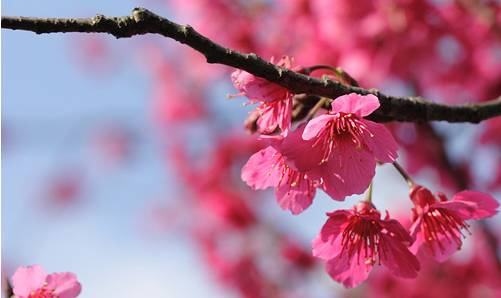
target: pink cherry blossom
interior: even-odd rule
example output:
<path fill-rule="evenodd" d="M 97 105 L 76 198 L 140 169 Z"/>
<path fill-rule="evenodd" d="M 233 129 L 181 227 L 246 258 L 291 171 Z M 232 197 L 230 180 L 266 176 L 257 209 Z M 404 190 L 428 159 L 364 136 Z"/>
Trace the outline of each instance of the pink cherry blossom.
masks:
<path fill-rule="evenodd" d="M 311 254 L 311 252 L 300 245 L 295 241 L 287 237 L 282 238 L 284 239 L 280 239 L 280 251 L 282 256 L 289 262 L 296 267 L 301 270 L 307 271 L 313 268 L 315 264 L 316 260 Z"/>
<path fill-rule="evenodd" d="M 41 266 L 37 265 L 32 265 L 34 266 L 19 267 L 14 274 L 12 278 L 13 292 L 17 298 L 73 298 L 78 296 L 81 291 L 81 286 L 77 279 L 75 274 L 68 272 L 47 274 Z"/>
<path fill-rule="evenodd" d="M 379 162 L 393 162 L 397 157 L 397 145 L 392 135 L 384 126 L 362 118 L 368 116 L 380 106 L 378 98 L 371 94 L 363 96 L 353 93 L 338 98 L 333 101 L 331 111 L 328 113 L 315 118 L 306 125 L 303 135 L 303 140 L 315 140 L 314 146 L 320 146 L 322 150 L 321 163 L 328 162 L 331 155 L 337 148 L 344 145 L 350 147 L 354 150 L 361 150 L 370 152 Z"/>
<path fill-rule="evenodd" d="M 200 206 L 203 211 L 204 212 L 208 213 L 207 217 L 212 219 L 212 221 L 220 222 L 220 224 L 226 227 L 233 227 L 239 229 L 244 229 L 256 223 L 256 217 L 252 210 L 239 194 L 215 186 L 213 189 L 205 189 L 198 197 Z"/>
<path fill-rule="evenodd" d="M 260 132 L 264 134 L 269 134 L 274 132 L 278 126 L 283 132 L 290 127 L 292 110 L 292 94 L 285 88 L 276 84 L 241 70 L 237 70 L 230 75 L 234 86 L 241 92 L 237 95 L 243 95 L 250 99 L 250 103 L 260 103 L 256 110 L 260 115 L 257 122 L 258 127 Z M 292 59 L 284 55 L 277 63 L 278 66 L 285 68 L 292 68 Z M 273 57 L 271 61 L 273 64 Z"/>
<path fill-rule="evenodd" d="M 296 170 L 289 166 L 280 152 L 270 146 L 252 155 L 242 170 L 242 180 L 254 189 L 265 189 L 270 187 L 274 187 L 277 200 L 282 209 L 291 211 L 294 214 L 298 214 L 310 206 L 315 195 L 315 182 L 308 178 L 307 174 Z"/>
<path fill-rule="evenodd" d="M 417 254 L 431 256 L 440 262 L 444 261 L 452 254 L 461 248 L 462 244 L 463 230 L 469 231 L 469 226 L 465 221 L 471 219 L 477 220 L 490 217 L 496 214 L 499 203 L 490 195 L 479 192 L 466 190 L 458 193 L 453 196 L 452 200 L 448 201 L 444 194 L 438 193 L 437 196 L 439 200 L 427 189 L 419 185 L 411 189 L 410 197 L 416 207 L 413 210 L 413 223 L 411 229 L 411 234 L 416 239 L 410 250 Z"/>
<path fill-rule="evenodd" d="M 384 271 L 379 271 L 372 275 L 367 284 L 369 288 L 367 293 L 369 298 L 383 298 L 392 297 L 407 298 L 426 297 L 430 298 L 439 297 L 467 297 L 471 298 L 482 297 L 500 297 L 501 291 L 501 275 L 496 258 L 496 251 L 491 249 L 492 243 L 499 239 L 488 237 L 484 234 L 481 229 L 476 229 L 474 236 L 474 241 L 472 241 L 472 249 L 467 253 L 463 255 L 461 259 L 451 259 L 444 263 L 438 263 L 430 259 L 421 260 L 421 269 L 417 278 L 412 280 L 403 280 L 395 277 Z"/>
<path fill-rule="evenodd" d="M 288 137 L 284 143 L 288 140 L 292 149 L 285 149 L 284 154 L 291 164 L 295 164 L 298 170 L 307 173 L 313 179 L 321 181 L 323 190 L 336 200 L 342 200 L 347 196 L 364 192 L 367 188 L 375 173 L 376 161 L 383 162 L 393 162 L 397 157 L 397 145 L 391 133 L 382 125 L 362 118 L 371 113 L 379 107 L 379 100 L 373 95 L 360 96 L 354 93 L 337 98 L 332 105 L 332 109 L 329 113 L 319 116 L 308 122 L 301 134 L 303 139 L 294 140 L 292 136 Z M 303 129 L 300 126 L 297 130 Z"/>
<path fill-rule="evenodd" d="M 370 272 L 375 264 L 381 264 L 388 268 L 394 275 L 406 278 L 415 278 L 420 268 L 418 260 L 408 249 L 412 239 L 407 231 L 398 221 L 389 218 L 388 212 L 385 218 L 381 220 L 381 214 L 373 205 L 367 202 L 361 202 L 351 210 L 339 210 L 327 214 L 329 218 L 322 228 L 321 232 L 313 242 L 313 255 L 327 261 L 326 265 L 327 271 L 332 278 L 349 288 L 356 286 L 368 278 Z"/>

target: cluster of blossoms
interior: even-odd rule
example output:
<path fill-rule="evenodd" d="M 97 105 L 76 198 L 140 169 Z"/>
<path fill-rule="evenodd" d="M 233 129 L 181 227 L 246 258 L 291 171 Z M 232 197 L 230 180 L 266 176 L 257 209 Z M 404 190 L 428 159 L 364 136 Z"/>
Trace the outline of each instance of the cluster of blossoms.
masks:
<path fill-rule="evenodd" d="M 81 286 L 76 277 L 75 274 L 68 272 L 47 274 L 45 270 L 39 265 L 32 265 L 34 266 L 21 267 L 16 270 L 12 277 L 12 291 L 16 298 L 75 298 L 81 293 Z"/>
<path fill-rule="evenodd" d="M 270 133 L 280 128 L 281 134 L 262 136 L 269 146 L 252 155 L 242 170 L 242 179 L 253 189 L 275 188 L 276 198 L 280 206 L 294 214 L 299 214 L 311 205 L 317 189 L 321 189 L 335 200 L 344 200 L 347 196 L 363 193 L 369 186 L 374 176 L 376 163 L 396 163 L 398 146 L 391 133 L 384 125 L 373 122 L 365 118 L 379 107 L 379 99 L 373 95 L 350 94 L 338 97 L 332 102 L 330 110 L 292 129 L 290 123 L 286 125 L 282 122 L 290 117 L 290 109 L 284 109 L 282 103 L 292 102 L 291 96 L 284 88 L 237 69 L 232 76 L 234 86 L 251 99 L 260 98 L 258 125 L 261 133 Z M 466 220 L 487 218 L 496 214 L 499 204 L 492 196 L 480 192 L 466 191 L 458 193 L 449 201 L 444 194 L 433 195 L 428 189 L 416 184 L 403 172 L 411 187 L 410 198 L 414 206 L 412 210 L 412 225 L 408 230 L 397 220 L 391 218 L 387 211 L 384 219 L 371 201 L 371 190 L 369 190 L 368 200 L 355 205 L 352 210 L 338 210 L 327 214 L 329 218 L 313 243 L 313 255 L 325 260 L 327 271 L 332 278 L 348 287 L 356 286 L 365 280 L 374 265 L 379 264 L 388 268 L 394 275 L 405 278 L 415 278 L 420 268 L 420 260 L 428 255 L 441 262 L 446 260 L 450 255 L 461 248 L 464 231 L 469 232 Z M 266 129 L 262 125 L 261 118 L 265 118 Z M 287 57 L 280 61 L 290 61 Z M 404 171 L 400 166 L 396 165 L 399 170 Z M 263 98 L 270 95 L 269 100 Z"/>

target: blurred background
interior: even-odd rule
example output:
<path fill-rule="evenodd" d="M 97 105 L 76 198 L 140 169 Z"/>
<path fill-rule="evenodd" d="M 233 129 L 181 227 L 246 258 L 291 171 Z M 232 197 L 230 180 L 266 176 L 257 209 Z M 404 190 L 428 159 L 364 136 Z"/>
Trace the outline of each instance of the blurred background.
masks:
<path fill-rule="evenodd" d="M 253 106 L 244 106 L 245 98 L 227 99 L 227 94 L 237 93 L 230 81 L 231 68 L 205 64 L 202 56 L 171 40 L 151 35 L 118 40 L 107 35 L 85 34 L 36 35 L 29 32 L 2 30 L 2 275 L 9 278 L 19 265 L 40 264 L 49 272 L 74 271 L 84 288 L 81 297 L 391 297 L 402 283 L 377 272 L 363 287 L 347 291 L 328 277 L 320 263 L 310 257 L 310 243 L 326 220 L 325 212 L 353 206 L 361 196 L 353 196 L 340 203 L 319 192 L 312 207 L 296 217 L 278 207 L 272 191 L 252 192 L 239 178 L 240 169 L 250 155 L 260 148 L 256 135 L 246 132 L 243 123 Z M 128 15 L 134 6 L 142 6 L 182 23 L 188 23 L 221 44 L 268 58 L 285 54 L 294 56 L 298 65 L 328 64 L 341 67 L 367 87 L 375 87 L 394 95 L 419 94 L 440 102 L 455 103 L 490 100 L 501 94 L 501 4 L 497 1 L 362 1 L 356 8 L 347 1 L 312 0 L 274 1 L 257 0 L 121 1 L 65 1 L 3 0 L 1 15 L 51 17 L 90 17 L 97 13 L 112 16 Z M 501 181 L 500 118 L 477 125 L 437 123 L 431 125 L 389 124 L 401 146 L 401 161 L 420 183 L 451 195 L 459 189 L 472 188 L 492 193 L 499 199 Z M 379 210 L 388 209 L 391 215 L 408 219 L 410 206 L 407 185 L 390 166 L 380 166 L 375 180 L 374 201 Z M 473 297 L 499 297 L 498 271 L 488 266 L 481 269 L 492 277 L 478 278 L 454 289 Z M 444 288 L 464 279 L 476 254 L 471 236 L 454 263 L 440 272 L 460 268 L 466 273 L 443 280 Z M 500 233 L 498 217 L 489 221 L 491 258 L 487 262 L 495 267 Z M 413 291 L 413 297 L 460 297 L 442 288 L 426 295 Z M 415 281 L 416 288 L 428 281 Z"/>

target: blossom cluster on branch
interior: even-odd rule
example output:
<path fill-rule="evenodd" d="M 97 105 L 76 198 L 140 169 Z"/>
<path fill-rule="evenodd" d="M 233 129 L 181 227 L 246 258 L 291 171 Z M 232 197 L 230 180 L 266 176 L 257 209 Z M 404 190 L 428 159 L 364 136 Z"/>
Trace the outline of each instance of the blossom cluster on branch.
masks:
<path fill-rule="evenodd" d="M 471 219 L 479 220 L 496 215 L 499 204 L 492 196 L 480 192 L 464 191 L 456 194 L 450 202 L 443 194 L 438 194 L 438 199 L 426 188 L 416 184 L 396 161 L 398 146 L 387 127 L 364 118 L 379 107 L 378 98 L 372 95 L 362 96 L 354 93 L 333 99 L 331 110 L 314 117 L 306 123 L 299 124 L 292 132 L 290 122 L 283 124 L 284 119 L 291 119 L 292 107 L 286 109 L 279 103 L 292 101 L 287 91 L 274 84 L 237 70 L 232 76 L 234 85 L 248 98 L 261 98 L 257 111 L 259 115 L 257 122 L 259 127 L 265 121 L 267 129 L 259 130 L 263 133 L 282 128 L 279 135 L 262 137 L 271 144 L 252 156 L 242 170 L 242 179 L 254 189 L 275 188 L 276 199 L 282 208 L 298 214 L 311 205 L 317 188 L 321 189 L 334 199 L 342 201 L 348 196 L 362 193 L 369 188 L 366 200 L 354 206 L 352 210 L 338 210 L 327 214 L 329 218 L 313 245 L 313 254 L 327 261 L 327 271 L 331 277 L 349 287 L 356 286 L 365 280 L 374 265 L 383 263 L 394 275 L 406 278 L 415 278 L 420 268 L 417 256 L 429 255 L 439 261 L 444 261 L 453 253 L 461 248 L 463 233 L 468 231 L 469 226 L 465 221 Z M 397 220 L 391 219 L 389 212 L 383 220 L 380 213 L 372 203 L 372 182 L 377 164 L 393 163 L 410 186 L 410 198 L 415 206 L 412 210 L 412 225 L 408 230 Z"/>

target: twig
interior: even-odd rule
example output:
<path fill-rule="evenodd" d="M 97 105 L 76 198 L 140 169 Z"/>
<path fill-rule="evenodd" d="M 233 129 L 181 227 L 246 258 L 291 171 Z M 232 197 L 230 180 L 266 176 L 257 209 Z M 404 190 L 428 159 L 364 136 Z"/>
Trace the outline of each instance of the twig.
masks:
<path fill-rule="evenodd" d="M 264 60 L 255 54 L 243 54 L 237 51 L 223 47 L 200 34 L 188 25 L 180 25 L 157 15 L 143 8 L 134 8 L 131 16 L 115 17 L 108 17 L 100 15 L 90 18 L 52 18 L 2 17 L 1 23 L 3 28 L 8 29 L 33 31 L 38 34 L 46 33 L 67 32 L 107 33 L 119 38 L 129 37 L 150 33 L 159 34 L 185 44 L 203 54 L 206 58 L 208 63 L 222 64 L 241 69 L 287 88 L 298 95 L 302 93 L 321 96 L 334 99 L 339 96 L 350 93 L 367 94 L 373 94 L 379 98 L 381 106 L 371 117 L 374 121 L 407 121 L 411 122 L 432 121 L 465 122 L 477 123 L 481 121 L 501 115 L 501 97 L 491 101 L 477 104 L 470 104 L 451 106 L 434 103 L 419 97 L 406 97 L 390 96 L 373 89 L 367 89 L 351 86 L 347 86 L 335 81 L 326 79 L 321 80 L 279 67 Z"/>

